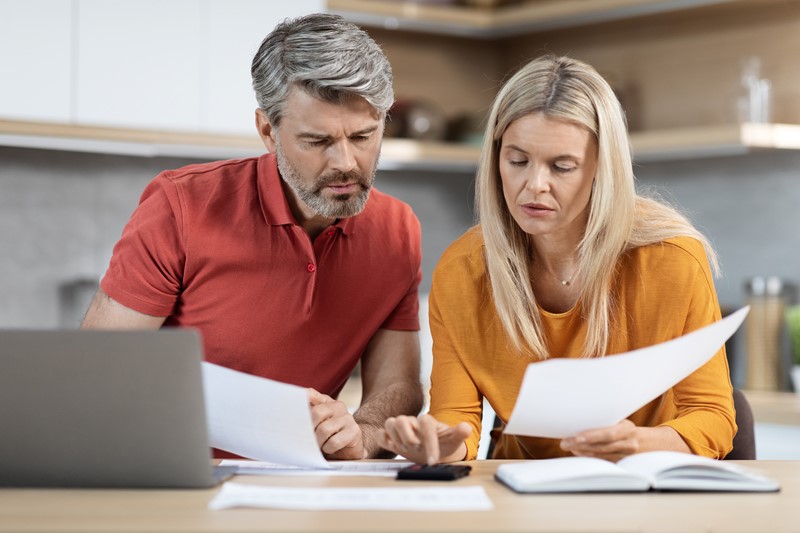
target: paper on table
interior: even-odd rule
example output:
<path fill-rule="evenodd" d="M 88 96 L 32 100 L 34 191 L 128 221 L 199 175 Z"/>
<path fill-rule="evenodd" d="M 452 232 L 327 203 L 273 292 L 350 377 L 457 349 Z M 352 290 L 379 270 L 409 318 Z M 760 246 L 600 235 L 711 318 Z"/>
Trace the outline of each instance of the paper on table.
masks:
<path fill-rule="evenodd" d="M 327 468 L 328 464 L 322 455 L 315 438 L 306 389 L 242 373 L 210 363 L 203 362 L 203 372 L 206 412 L 211 446 L 248 458 L 292 465 L 321 468 Z"/>
<path fill-rule="evenodd" d="M 493 509 L 493 505 L 483 487 L 477 486 L 434 488 L 403 487 L 399 488 L 376 487 L 370 488 L 324 488 L 272 487 L 240 484 L 227 482 L 209 504 L 209 510 L 219 510 L 234 507 L 254 507 L 278 509 L 309 510 L 365 510 L 440 511 L 476 511 Z"/>
<path fill-rule="evenodd" d="M 515 406 L 505 430 L 508 434 L 555 438 L 571 437 L 582 431 L 614 425 L 686 377 L 709 360 L 739 327 L 749 311 L 748 306 L 715 323 L 670 341 L 622 354 L 595 359 L 556 359 L 530 364 L 527 368 Z"/>
<path fill-rule="evenodd" d="M 243 475 L 333 476 L 362 476 L 395 477 L 400 469 L 411 465 L 413 463 L 401 461 L 339 461 L 329 462 L 327 468 L 315 468 L 295 466 L 262 461 L 240 460 L 225 459 L 220 462 L 220 466 L 231 466 L 236 467 L 236 475 Z"/>

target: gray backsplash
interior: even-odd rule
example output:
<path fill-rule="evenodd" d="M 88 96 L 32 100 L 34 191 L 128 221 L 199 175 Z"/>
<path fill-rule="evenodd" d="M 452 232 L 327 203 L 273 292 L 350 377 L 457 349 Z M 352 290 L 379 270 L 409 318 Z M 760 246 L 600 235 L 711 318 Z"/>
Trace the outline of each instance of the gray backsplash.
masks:
<path fill-rule="evenodd" d="M 147 182 L 161 170 L 198 161 L 168 158 L 146 158 L 0 147 L 0 327 L 76 327 L 92 283 L 104 273 L 112 248 Z M 771 151 L 746 156 L 639 164 L 635 169 L 641 188 L 657 191 L 682 209 L 712 240 L 719 253 L 724 273 L 716 285 L 724 308 L 737 308 L 745 303 L 744 282 L 753 275 L 775 275 L 796 283 L 800 276 L 800 153 Z M 472 224 L 473 177 L 467 174 L 400 171 L 385 171 L 378 175 L 378 188 L 411 204 L 421 221 L 423 230 L 423 293 L 428 291 L 433 267 L 446 246 Z"/>

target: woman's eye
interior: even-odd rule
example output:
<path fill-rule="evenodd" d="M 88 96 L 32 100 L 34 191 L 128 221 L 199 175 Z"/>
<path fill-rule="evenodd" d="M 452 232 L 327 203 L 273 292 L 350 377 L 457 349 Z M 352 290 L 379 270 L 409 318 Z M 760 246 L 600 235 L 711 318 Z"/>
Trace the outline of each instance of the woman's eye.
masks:
<path fill-rule="evenodd" d="M 527 160 L 509 160 L 509 164 L 513 166 L 519 166 L 519 167 L 527 165 Z"/>
<path fill-rule="evenodd" d="M 567 173 L 573 171 L 577 167 L 567 167 L 563 166 L 555 165 L 554 168 L 555 171 L 561 173 Z"/>

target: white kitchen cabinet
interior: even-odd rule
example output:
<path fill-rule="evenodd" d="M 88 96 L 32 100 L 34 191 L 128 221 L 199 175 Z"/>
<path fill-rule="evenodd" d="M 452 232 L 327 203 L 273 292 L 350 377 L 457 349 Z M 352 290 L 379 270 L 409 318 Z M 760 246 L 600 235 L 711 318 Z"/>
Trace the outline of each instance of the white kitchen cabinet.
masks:
<path fill-rule="evenodd" d="M 321 12 L 325 10 L 324 0 L 296 0 L 292 2 L 280 2 L 257 0 L 210 0 L 209 11 L 207 62 L 204 69 L 204 85 L 207 89 L 203 96 L 203 104 L 201 110 L 201 130 L 211 133 L 255 134 L 254 111 L 257 105 L 251 86 L 250 68 L 252 59 L 263 39 L 283 19 L 314 12 Z"/>
<path fill-rule="evenodd" d="M 64 0 L 0 0 L 0 118 L 14 120 L 44 121 L 62 123 L 70 121 L 70 110 L 73 88 L 71 76 L 72 54 L 72 3 Z"/>
<path fill-rule="evenodd" d="M 180 131 L 197 131 L 226 134 L 254 134 L 253 115 L 256 104 L 250 81 L 250 63 L 263 38 L 283 19 L 325 9 L 323 0 L 307 0 L 291 2 L 272 2 L 256 0 L 79 0 L 78 103 L 75 122 L 79 124 Z"/>
<path fill-rule="evenodd" d="M 74 120 L 76 124 L 134 128 L 194 131 L 200 128 L 200 111 L 204 88 L 201 83 L 203 58 L 206 53 L 207 2 L 192 0 L 78 0 L 78 38 L 76 75 L 77 99 Z"/>

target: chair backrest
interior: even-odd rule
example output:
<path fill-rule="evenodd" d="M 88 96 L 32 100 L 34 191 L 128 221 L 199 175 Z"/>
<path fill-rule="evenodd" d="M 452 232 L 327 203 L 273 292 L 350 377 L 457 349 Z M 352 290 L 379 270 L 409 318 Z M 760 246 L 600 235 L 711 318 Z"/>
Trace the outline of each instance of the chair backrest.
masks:
<path fill-rule="evenodd" d="M 740 389 L 733 389 L 733 396 L 734 406 L 736 414 L 735 417 L 738 428 L 738 431 L 733 440 L 733 450 L 724 458 L 731 460 L 751 460 L 756 459 L 756 449 L 754 423 L 754 419 L 751 407 L 748 401 Z"/>

